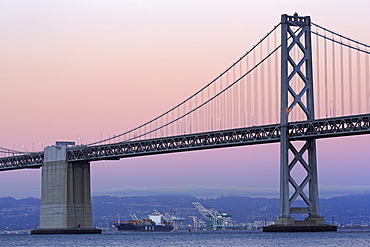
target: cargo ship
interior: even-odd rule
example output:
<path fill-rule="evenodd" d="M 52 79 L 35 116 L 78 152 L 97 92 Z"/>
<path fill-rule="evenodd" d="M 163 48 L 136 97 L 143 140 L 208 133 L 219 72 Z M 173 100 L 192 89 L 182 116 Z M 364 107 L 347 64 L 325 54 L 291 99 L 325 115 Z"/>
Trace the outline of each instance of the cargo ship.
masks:
<path fill-rule="evenodd" d="M 114 223 L 114 226 L 120 231 L 132 231 L 153 232 L 168 232 L 173 230 L 174 228 L 172 222 L 168 222 L 164 217 L 163 214 L 158 211 L 156 211 L 152 214 L 148 215 L 149 219 L 142 219 L 140 220 L 134 215 L 131 216 L 135 219 L 127 221 L 118 221 Z"/>

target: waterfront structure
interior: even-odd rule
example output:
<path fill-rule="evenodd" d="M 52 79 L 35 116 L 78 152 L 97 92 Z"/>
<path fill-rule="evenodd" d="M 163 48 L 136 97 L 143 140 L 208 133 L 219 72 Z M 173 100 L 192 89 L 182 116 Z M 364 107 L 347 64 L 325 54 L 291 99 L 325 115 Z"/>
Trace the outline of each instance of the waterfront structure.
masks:
<path fill-rule="evenodd" d="M 233 226 L 232 222 L 232 218 L 231 215 L 217 211 L 214 207 L 206 208 L 199 202 L 195 201 L 192 203 L 206 219 L 206 229 L 215 230 L 221 229 L 224 230 Z"/>

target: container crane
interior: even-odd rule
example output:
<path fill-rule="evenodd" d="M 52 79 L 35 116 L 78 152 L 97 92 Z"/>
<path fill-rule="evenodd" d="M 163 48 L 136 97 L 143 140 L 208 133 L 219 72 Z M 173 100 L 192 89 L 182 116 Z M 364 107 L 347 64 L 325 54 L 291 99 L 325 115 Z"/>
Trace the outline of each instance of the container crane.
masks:
<path fill-rule="evenodd" d="M 215 208 L 211 207 L 212 208 L 206 208 L 200 203 L 196 201 L 192 202 L 192 203 L 206 219 L 207 223 L 206 225 L 207 229 L 211 229 L 215 230 L 220 229 L 224 229 L 227 227 L 233 225 L 231 224 L 230 224 L 232 219 L 230 214 L 222 213 L 218 212 Z"/>

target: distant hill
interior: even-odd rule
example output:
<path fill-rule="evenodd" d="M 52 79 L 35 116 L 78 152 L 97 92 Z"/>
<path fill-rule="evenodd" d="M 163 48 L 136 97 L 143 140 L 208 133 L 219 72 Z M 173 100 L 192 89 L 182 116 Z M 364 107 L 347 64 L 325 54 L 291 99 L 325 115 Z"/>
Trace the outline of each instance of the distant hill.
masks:
<path fill-rule="evenodd" d="M 31 229 L 35 228 L 38 224 L 39 220 L 39 212 L 40 204 L 41 200 L 36 198 L 28 198 L 16 200 L 15 198 L 9 197 L 0 198 L 0 230 L 15 229 L 20 230 L 27 229 Z"/>
<path fill-rule="evenodd" d="M 206 207 L 213 207 L 220 211 L 231 214 L 234 220 L 239 223 L 243 223 L 266 220 L 271 221 L 279 215 L 279 199 L 255 198 L 239 196 L 223 196 L 213 199 L 198 199 L 192 196 L 180 195 L 166 196 L 131 196 L 127 197 L 107 196 L 98 196 L 92 197 L 93 215 L 93 220 L 96 227 L 103 228 L 107 228 L 111 227 L 113 222 L 119 219 L 123 220 L 131 218 L 129 214 L 135 214 L 140 218 L 146 218 L 148 214 L 152 213 L 154 209 L 164 212 L 169 211 L 175 211 L 178 217 L 182 217 L 187 219 L 186 223 L 191 223 L 189 216 L 196 216 L 199 218 L 203 218 L 196 208 L 192 205 L 191 201 L 198 201 Z M 337 197 L 326 199 L 320 199 L 320 206 L 321 214 L 330 224 L 334 216 L 335 222 L 340 224 L 369 225 L 370 221 L 370 194 L 362 194 Z M 10 197 L 0 198 L 0 230 L 5 230 L 9 229 L 16 230 L 33 229 L 39 225 L 39 211 L 41 200 L 36 198 L 17 199 Z"/>
<path fill-rule="evenodd" d="M 320 204 L 321 214 L 325 217 L 327 221 L 331 221 L 332 217 L 334 217 L 335 222 L 340 222 L 338 223 L 361 225 L 361 224 L 370 225 L 370 194 L 363 194 L 359 195 L 350 195 L 346 196 L 336 197 L 325 199 L 320 200 Z"/>

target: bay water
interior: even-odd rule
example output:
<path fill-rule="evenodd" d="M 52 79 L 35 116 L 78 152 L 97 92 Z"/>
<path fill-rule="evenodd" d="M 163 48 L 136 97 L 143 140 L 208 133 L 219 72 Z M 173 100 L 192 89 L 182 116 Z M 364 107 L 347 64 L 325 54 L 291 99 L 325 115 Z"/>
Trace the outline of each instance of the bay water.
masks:
<path fill-rule="evenodd" d="M 191 233 L 179 231 L 163 233 L 159 232 L 118 232 L 86 235 L 82 234 L 70 235 L 41 235 L 19 234 L 0 234 L 0 246 L 121 246 L 136 247 L 145 246 L 149 247 L 174 246 L 194 247 L 223 246 L 319 246 L 341 246 L 345 247 L 370 246 L 370 229 L 357 229 L 355 230 L 338 230 L 338 232 L 324 232 L 280 233 L 264 233 L 260 231 L 194 231 Z"/>

